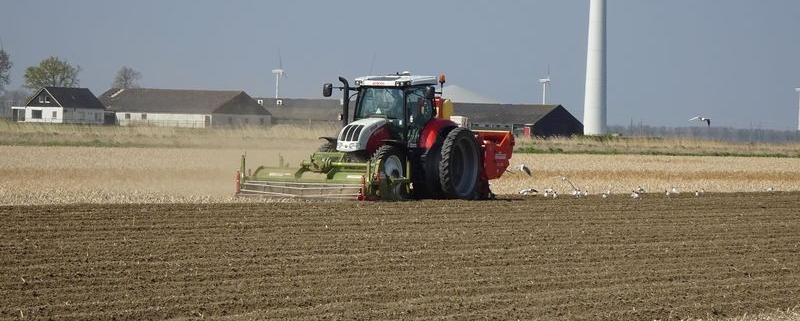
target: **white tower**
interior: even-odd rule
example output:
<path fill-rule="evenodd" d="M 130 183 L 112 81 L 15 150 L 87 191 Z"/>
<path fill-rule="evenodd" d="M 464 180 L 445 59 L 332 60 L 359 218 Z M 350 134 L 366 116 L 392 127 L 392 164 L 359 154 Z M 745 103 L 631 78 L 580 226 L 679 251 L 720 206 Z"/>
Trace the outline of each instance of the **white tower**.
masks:
<path fill-rule="evenodd" d="M 279 68 L 280 69 L 273 69 L 272 72 L 276 76 L 275 87 L 275 97 L 276 99 L 280 98 L 279 95 L 280 78 L 283 76 L 284 72 L 284 70 Z"/>
<path fill-rule="evenodd" d="M 547 90 L 547 86 L 548 86 L 551 80 L 549 76 L 549 74 L 546 78 L 542 78 L 538 80 L 541 84 L 542 82 L 542 105 L 546 105 Z"/>
<path fill-rule="evenodd" d="M 590 6 L 588 32 L 587 61 L 585 92 L 584 117 L 583 122 L 585 135 L 602 135 L 606 134 L 606 122 L 607 118 L 606 105 L 606 25 L 605 21 L 606 13 L 606 7 L 605 0 L 590 0 Z"/>
<path fill-rule="evenodd" d="M 548 63 L 547 77 L 543 78 L 538 79 L 538 80 L 542 85 L 542 105 L 546 105 L 547 97 L 547 90 L 551 81 L 550 76 L 550 67 Z"/>

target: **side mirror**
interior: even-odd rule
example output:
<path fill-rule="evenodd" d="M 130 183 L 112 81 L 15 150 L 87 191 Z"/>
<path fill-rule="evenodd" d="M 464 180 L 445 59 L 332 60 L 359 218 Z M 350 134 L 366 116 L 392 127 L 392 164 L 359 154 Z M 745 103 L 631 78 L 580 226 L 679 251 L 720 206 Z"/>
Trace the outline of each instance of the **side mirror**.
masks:
<path fill-rule="evenodd" d="M 435 89 L 433 86 L 429 86 L 426 88 L 425 95 L 425 99 L 427 100 L 434 99 L 435 97 Z"/>
<path fill-rule="evenodd" d="M 323 85 L 323 96 L 325 97 L 329 97 L 332 95 L 332 91 L 333 87 L 331 83 L 327 83 Z"/>

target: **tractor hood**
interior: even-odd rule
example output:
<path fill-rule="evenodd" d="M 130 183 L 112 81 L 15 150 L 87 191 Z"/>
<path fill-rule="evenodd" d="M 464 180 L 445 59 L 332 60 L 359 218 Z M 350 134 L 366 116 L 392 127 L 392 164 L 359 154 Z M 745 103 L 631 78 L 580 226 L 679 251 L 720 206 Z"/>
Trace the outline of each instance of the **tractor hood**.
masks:
<path fill-rule="evenodd" d="M 375 133 L 383 129 L 387 123 L 387 120 L 383 118 L 365 118 L 354 121 L 342 128 L 338 136 L 337 143 L 337 150 L 343 152 L 349 152 L 367 149 L 368 143 Z"/>

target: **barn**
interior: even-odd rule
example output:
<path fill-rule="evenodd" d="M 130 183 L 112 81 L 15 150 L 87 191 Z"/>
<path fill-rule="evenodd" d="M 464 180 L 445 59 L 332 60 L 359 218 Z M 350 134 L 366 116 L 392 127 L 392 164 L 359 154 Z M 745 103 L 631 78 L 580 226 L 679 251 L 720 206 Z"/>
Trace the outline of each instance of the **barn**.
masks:
<path fill-rule="evenodd" d="M 561 105 L 513 104 L 454 103 L 454 115 L 462 116 L 468 119 L 469 128 L 476 129 L 507 130 L 519 136 L 536 137 L 570 136 L 583 134 L 583 124 Z"/>
<path fill-rule="evenodd" d="M 127 89 L 113 88 L 100 95 L 100 101 L 115 113 L 116 123 L 123 126 L 134 125 L 145 125 L 169 127 L 200 128 L 235 126 L 270 126 L 272 122 L 270 113 L 255 100 L 243 91 L 182 90 L 166 89 L 147 89 L 143 88 Z"/>
<path fill-rule="evenodd" d="M 24 106 L 12 106 L 12 120 L 20 122 L 50 123 L 69 124 L 104 124 L 105 120 L 106 108 L 100 100 L 87 88 L 53 87 L 48 86 L 41 89 L 28 99 Z"/>
<path fill-rule="evenodd" d="M 339 117 L 342 111 L 340 100 L 332 99 L 294 99 L 284 98 L 280 99 L 270 98 L 255 98 L 261 104 L 269 111 L 273 118 L 273 124 L 278 125 L 296 125 L 300 126 L 315 125 L 337 125 L 341 124 Z"/>

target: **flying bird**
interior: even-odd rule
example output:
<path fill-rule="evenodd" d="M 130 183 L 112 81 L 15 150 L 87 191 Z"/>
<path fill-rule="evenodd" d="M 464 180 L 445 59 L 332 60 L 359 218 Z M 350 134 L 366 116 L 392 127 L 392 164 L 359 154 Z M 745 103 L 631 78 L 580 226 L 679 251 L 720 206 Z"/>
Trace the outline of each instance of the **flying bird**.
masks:
<path fill-rule="evenodd" d="M 709 118 L 704 117 L 700 116 L 695 116 L 697 117 L 690 118 L 689 121 L 692 121 L 697 120 L 702 122 L 706 122 L 708 127 L 710 127 L 711 119 Z"/>
<path fill-rule="evenodd" d="M 526 173 L 528 176 L 532 176 L 532 172 L 531 169 L 524 164 L 520 164 L 515 168 L 519 171 Z"/>

